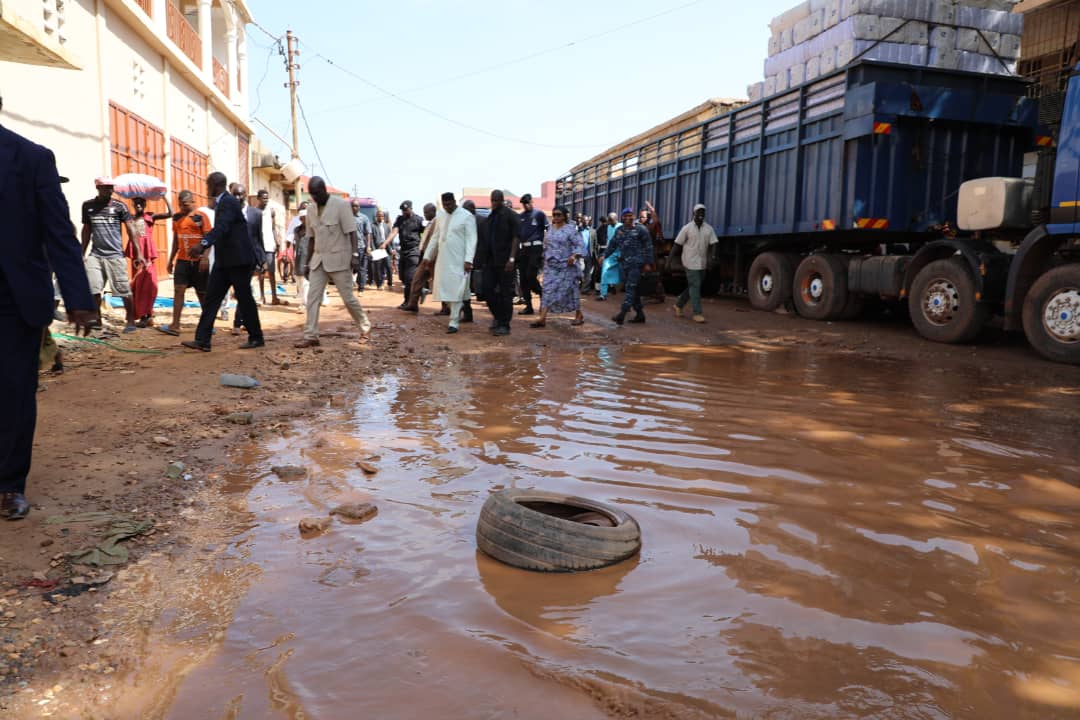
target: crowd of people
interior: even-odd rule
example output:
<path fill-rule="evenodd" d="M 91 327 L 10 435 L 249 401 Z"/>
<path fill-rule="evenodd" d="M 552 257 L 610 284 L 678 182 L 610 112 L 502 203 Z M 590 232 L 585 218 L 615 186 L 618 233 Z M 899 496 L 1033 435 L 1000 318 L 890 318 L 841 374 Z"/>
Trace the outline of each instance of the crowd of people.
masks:
<path fill-rule="evenodd" d="M 101 326 L 101 306 L 106 289 L 124 305 L 124 334 L 150 327 L 178 338 L 188 289 L 194 290 L 201 312 L 193 337 L 180 344 L 198 352 L 211 352 L 215 322 L 230 294 L 235 298 L 234 332 L 248 334 L 240 349 L 253 350 L 266 345 L 253 288 L 257 279 L 261 304 L 278 305 L 288 304 L 278 293 L 278 281 L 295 282 L 297 299 L 306 316 L 299 348 L 318 347 L 320 308 L 328 302 L 327 287 L 332 283 L 365 342 L 373 327 L 357 296 L 371 286 L 394 292 L 396 276 L 403 297 L 398 310 L 415 313 L 428 295 L 440 304 L 450 335 L 474 320 L 473 298 L 488 305 L 493 336 L 510 335 L 515 303 L 534 329 L 546 327 L 552 315 L 572 315 L 571 326 L 583 326 L 582 296 L 594 293 L 601 302 L 622 286 L 622 305 L 612 319 L 618 324 L 645 322 L 644 302 L 665 300 L 656 261 L 670 250 L 685 266 L 689 286 L 674 305 L 677 316 L 690 301 L 695 321 L 704 322 L 699 294 L 710 247 L 718 241 L 701 205 L 670 245 L 666 244 L 657 211 L 648 202 L 639 215 L 631 207 L 609 215 L 594 227 L 591 218 L 555 206 L 550 219 L 525 195 L 517 212 L 499 189 L 492 192 L 487 214 L 468 201 L 460 204 L 450 191 L 415 214 L 412 202 L 404 200 L 392 225 L 383 209 L 369 220 L 358 203 L 329 193 L 323 178 L 311 177 L 306 200 L 285 230 L 264 189 L 250 203 L 247 188 L 214 171 L 206 179 L 207 206 L 199 207 L 191 188 L 178 192 L 176 212 L 166 200 L 164 213 L 148 212 L 147 197 L 133 197 L 130 208 L 115 196 L 115 182 L 106 176 L 95 179 L 96 195 L 81 206 L 81 250 L 75 234 L 52 152 L 0 126 L 0 155 L 11 167 L 0 180 L 0 200 L 27 210 L 14 216 L 8 231 L 12 252 L 0 254 L 0 331 L 9 348 L 0 358 L 0 386 L 13 408 L 0 432 L 0 517 L 19 520 L 30 511 L 24 494 L 33 443 L 38 370 L 48 350 L 51 370 L 63 369 L 48 328 L 62 300 L 76 331 L 84 335 Z M 158 296 L 154 226 L 171 221 L 173 238 L 166 265 L 174 286 L 171 323 L 155 324 L 154 311 Z"/>

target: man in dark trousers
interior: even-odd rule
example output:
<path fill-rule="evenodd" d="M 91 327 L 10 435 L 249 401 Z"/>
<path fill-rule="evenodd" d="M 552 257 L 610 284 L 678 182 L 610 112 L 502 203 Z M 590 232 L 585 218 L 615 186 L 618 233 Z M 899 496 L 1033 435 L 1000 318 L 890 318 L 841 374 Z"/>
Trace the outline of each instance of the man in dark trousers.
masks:
<path fill-rule="evenodd" d="M 518 313 L 522 315 L 531 315 L 535 312 L 532 301 L 533 292 L 539 297 L 543 293 L 538 277 L 543 260 L 544 239 L 548 228 L 547 216 L 541 211 L 534 209 L 531 194 L 526 194 L 521 197 L 523 209 L 520 215 L 520 242 L 516 260 L 519 277 L 521 296 L 526 306 Z"/>
<path fill-rule="evenodd" d="M 230 288 L 234 293 L 248 333 L 248 340 L 240 349 L 251 349 L 265 346 L 258 310 L 251 289 L 251 279 L 254 268 L 259 264 L 260 258 L 250 238 L 246 219 L 240 202 L 227 192 L 227 178 L 222 172 L 214 172 L 207 177 L 207 196 L 213 199 L 215 213 L 214 228 L 188 253 L 197 258 L 211 247 L 215 248 L 214 264 L 209 277 L 206 298 L 194 340 L 181 343 L 185 347 L 206 352 L 210 351 L 214 320 Z"/>
<path fill-rule="evenodd" d="M 395 220 L 392 231 L 382 247 L 389 251 L 391 244 L 395 238 L 399 239 L 400 248 L 399 265 L 399 277 L 403 285 L 404 301 L 397 309 L 408 310 L 413 277 L 420 262 L 421 254 L 420 250 L 422 234 L 425 227 L 424 221 L 413 212 L 413 206 L 411 201 L 406 200 L 400 206 L 401 214 Z"/>
<path fill-rule="evenodd" d="M 55 308 L 51 272 L 57 277 L 69 319 L 81 334 L 87 334 L 97 315 L 66 198 L 62 193 L 53 152 L 0 126 L 0 202 L 16 211 L 9 213 L 4 232 L 5 252 L 0 253 L 0 339 L 5 349 L 0 355 L 0 395 L 4 400 L 4 411 L 0 415 L 0 516 L 8 520 L 23 519 L 31 509 L 24 495 L 31 464 L 36 418 L 36 398 L 38 383 L 38 356 L 44 328 L 50 324 Z"/>
<path fill-rule="evenodd" d="M 502 190 L 493 190 L 490 197 L 492 211 L 487 220 L 487 242 L 478 243 L 477 261 L 483 268 L 483 295 L 494 318 L 491 327 L 492 334 L 499 336 L 509 335 L 513 309 L 515 259 L 520 233 L 520 221 L 517 215 L 504 205 L 504 196 Z"/>

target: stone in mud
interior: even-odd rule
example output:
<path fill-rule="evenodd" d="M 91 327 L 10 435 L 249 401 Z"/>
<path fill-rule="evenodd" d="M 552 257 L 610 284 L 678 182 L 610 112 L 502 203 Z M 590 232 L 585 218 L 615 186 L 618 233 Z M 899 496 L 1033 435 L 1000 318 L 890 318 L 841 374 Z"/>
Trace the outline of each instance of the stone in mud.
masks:
<path fill-rule="evenodd" d="M 235 412 L 229 414 L 224 417 L 225 421 L 233 424 L 244 425 L 249 425 L 253 423 L 254 417 L 252 412 Z"/>
<path fill-rule="evenodd" d="M 332 523 L 332 518 L 328 517 L 321 517 L 317 518 L 305 518 L 300 520 L 298 526 L 299 530 L 302 535 L 310 535 L 324 532 L 329 528 Z"/>
<path fill-rule="evenodd" d="M 167 467 L 166 472 L 167 477 L 174 479 L 179 478 L 183 473 L 185 469 L 185 465 L 181 462 L 177 461 L 172 463 Z"/>
<path fill-rule="evenodd" d="M 377 508 L 374 504 L 368 503 L 347 503 L 338 506 L 332 509 L 329 514 L 332 516 L 337 515 L 346 519 L 357 521 L 363 521 L 369 519 L 377 514 Z"/>
<path fill-rule="evenodd" d="M 366 474 L 373 475 L 378 472 L 378 468 L 368 462 L 364 461 L 358 461 L 354 464 Z"/>
<path fill-rule="evenodd" d="M 282 479 L 288 480 L 293 479 L 301 479 L 306 478 L 308 473 L 307 469 L 301 466 L 291 465 L 282 465 L 271 467 L 272 472 Z"/>

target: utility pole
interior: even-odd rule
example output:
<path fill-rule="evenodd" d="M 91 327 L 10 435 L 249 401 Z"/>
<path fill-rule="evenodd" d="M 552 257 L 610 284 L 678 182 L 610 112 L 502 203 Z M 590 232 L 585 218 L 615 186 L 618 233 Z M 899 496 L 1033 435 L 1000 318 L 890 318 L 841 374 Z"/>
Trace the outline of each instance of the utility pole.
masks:
<path fill-rule="evenodd" d="M 287 66 L 289 81 L 286 85 L 290 90 L 292 133 L 292 159 L 300 158 L 299 149 L 299 136 L 297 118 L 297 89 L 299 82 L 296 78 L 295 73 L 301 66 L 293 61 L 299 54 L 298 41 L 291 30 L 287 30 L 286 36 L 287 42 Z M 299 208 L 302 186 L 301 178 L 297 177 L 294 184 L 295 201 L 297 209 Z"/>

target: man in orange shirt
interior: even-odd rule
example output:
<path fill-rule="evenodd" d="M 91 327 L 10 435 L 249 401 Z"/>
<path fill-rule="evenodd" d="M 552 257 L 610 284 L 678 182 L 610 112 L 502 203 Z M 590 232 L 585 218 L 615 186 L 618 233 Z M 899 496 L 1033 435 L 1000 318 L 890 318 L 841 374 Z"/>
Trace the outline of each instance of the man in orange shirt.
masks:
<path fill-rule="evenodd" d="M 212 228 L 212 222 L 207 214 L 201 210 L 197 210 L 194 195 L 190 190 L 182 190 L 178 196 L 180 212 L 173 216 L 173 232 L 174 240 L 167 268 L 174 281 L 174 298 L 173 319 L 170 325 L 156 326 L 160 331 L 173 336 L 179 336 L 180 320 L 187 288 L 194 287 L 200 304 L 203 303 L 207 285 L 209 265 L 208 255 L 204 254 L 198 258 L 193 258 L 190 253 L 191 248 L 200 245 L 203 238 Z"/>

